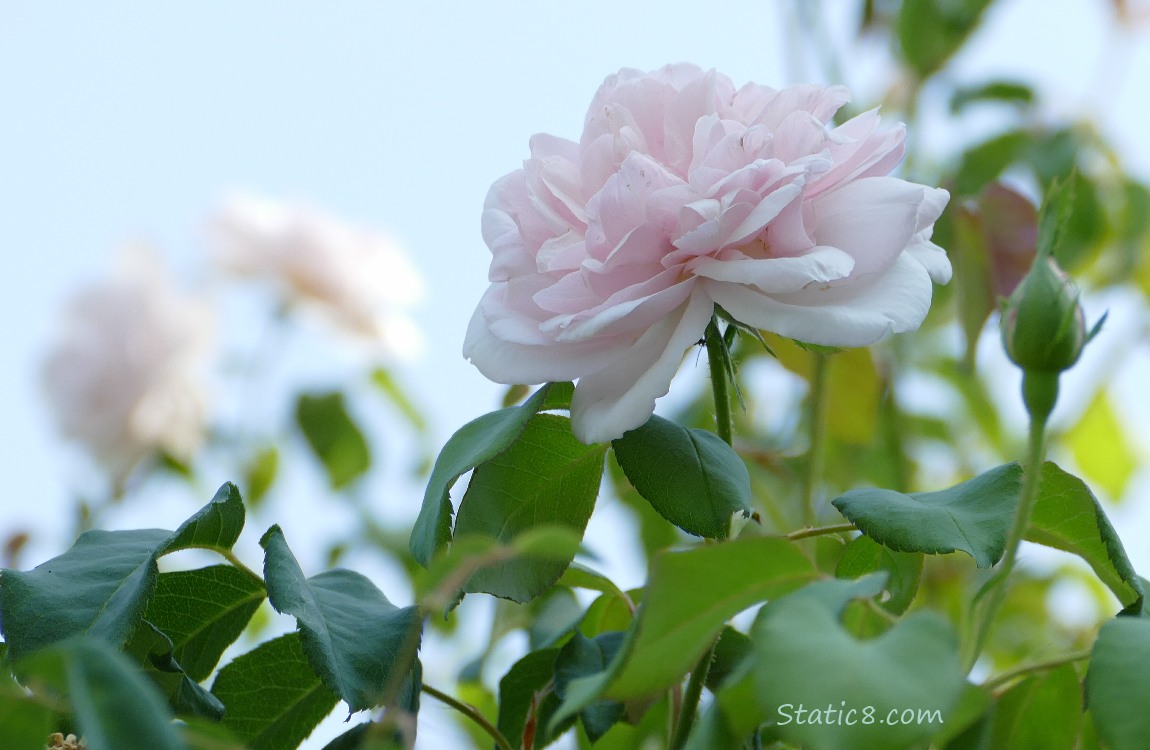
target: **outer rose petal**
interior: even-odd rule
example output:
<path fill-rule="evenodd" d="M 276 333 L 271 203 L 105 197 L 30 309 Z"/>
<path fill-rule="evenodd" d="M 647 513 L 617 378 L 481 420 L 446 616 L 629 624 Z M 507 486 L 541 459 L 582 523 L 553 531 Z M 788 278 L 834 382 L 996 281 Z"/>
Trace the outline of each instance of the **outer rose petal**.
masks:
<path fill-rule="evenodd" d="M 697 288 L 678 314 L 670 314 L 650 328 L 635 343 L 603 369 L 581 378 L 576 387 L 571 406 L 572 426 L 575 436 L 585 443 L 606 442 L 642 425 L 653 413 L 656 399 L 666 394 L 682 359 L 685 350 L 700 338 L 711 316 L 714 302 Z"/>
<path fill-rule="evenodd" d="M 932 292 L 931 279 L 922 263 L 903 254 L 891 269 L 870 283 L 859 283 L 836 287 L 814 288 L 790 294 L 766 295 L 748 286 L 708 281 L 704 285 L 716 302 L 741 322 L 778 333 L 784 336 L 815 344 L 845 347 L 868 346 L 888 334 L 912 330 L 921 324 L 929 308 Z"/>

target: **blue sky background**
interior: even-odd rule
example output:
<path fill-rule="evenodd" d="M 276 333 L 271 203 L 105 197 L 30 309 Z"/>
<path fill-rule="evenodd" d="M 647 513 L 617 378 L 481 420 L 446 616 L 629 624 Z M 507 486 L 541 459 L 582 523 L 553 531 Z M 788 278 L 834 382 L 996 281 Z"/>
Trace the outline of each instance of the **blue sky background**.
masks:
<path fill-rule="evenodd" d="M 207 280 L 202 224 L 228 188 L 242 188 L 271 197 L 304 199 L 348 220 L 382 227 L 400 239 L 427 280 L 426 300 L 415 316 L 428 341 L 424 358 L 397 370 L 429 411 L 437 445 L 462 423 L 494 407 L 502 388 L 488 383 L 459 354 L 467 319 L 486 285 L 488 254 L 479 233 L 479 213 L 489 184 L 522 163 L 531 133 L 548 132 L 577 140 L 589 99 L 603 78 L 623 66 L 650 69 L 681 60 L 719 69 L 740 84 L 749 80 L 772 85 L 825 78 L 810 50 L 799 48 L 793 4 L 787 0 L 734 0 L 706 9 L 698 2 L 396 2 L 353 0 L 324 4 L 296 1 L 219 3 L 106 0 L 101 3 L 0 1 L 0 239 L 3 262 L 0 327 L 6 357 L 0 371 L 0 540 L 17 527 L 38 530 L 28 564 L 62 551 L 71 522 L 62 520 L 76 473 L 74 456 L 61 452 L 39 389 L 37 369 L 67 297 L 83 284 L 110 273 L 122 243 L 140 238 L 151 242 L 190 284 Z M 1051 115 L 1092 113 L 1121 149 L 1132 172 L 1150 178 L 1147 34 L 1115 31 L 1105 1 L 1078 0 L 1003 0 L 951 75 L 975 81 L 994 73 L 1037 82 Z M 860 103 L 875 101 L 886 84 L 881 50 L 853 44 L 840 52 L 847 79 Z M 348 361 L 306 342 L 292 357 L 304 379 L 337 376 Z M 284 521 L 304 560 L 317 507 L 301 502 Z M 185 516 L 206 498 L 162 508 L 136 507 L 138 525 L 159 525 Z M 825 0 L 830 39 L 844 39 L 857 3 Z M 942 123 L 927 123 L 919 138 L 941 149 L 991 123 L 975 123 L 962 135 Z M 398 517 L 414 515 L 419 489 L 399 500 Z M 241 320 L 225 324 L 243 332 L 255 324 Z M 212 487 L 230 476 L 204 478 Z"/>

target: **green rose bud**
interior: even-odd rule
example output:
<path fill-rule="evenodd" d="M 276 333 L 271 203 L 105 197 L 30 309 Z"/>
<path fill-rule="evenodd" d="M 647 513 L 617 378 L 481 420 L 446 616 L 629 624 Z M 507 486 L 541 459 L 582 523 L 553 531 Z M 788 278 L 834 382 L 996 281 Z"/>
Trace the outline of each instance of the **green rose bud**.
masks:
<path fill-rule="evenodd" d="M 1078 299 L 1079 295 L 1077 287 L 1050 256 L 1039 255 L 1035 260 L 1029 272 L 1005 303 L 1001 319 L 1001 329 L 1004 345 L 1009 358 L 1025 371 L 1056 374 L 1071 367 L 1078 359 L 1087 340 L 1087 334 L 1084 315 Z"/>

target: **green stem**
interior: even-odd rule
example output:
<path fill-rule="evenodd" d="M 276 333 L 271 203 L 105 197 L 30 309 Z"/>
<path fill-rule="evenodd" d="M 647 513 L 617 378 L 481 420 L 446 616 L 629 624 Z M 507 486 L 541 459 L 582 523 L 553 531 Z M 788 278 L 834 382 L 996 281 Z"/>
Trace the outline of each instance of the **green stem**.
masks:
<path fill-rule="evenodd" d="M 819 527 L 810 527 L 794 531 L 786 534 L 786 538 L 793 541 L 817 536 L 848 532 L 857 530 L 853 523 L 845 523 Z"/>
<path fill-rule="evenodd" d="M 1029 430 L 1029 445 L 1022 492 L 1006 542 L 1005 553 L 977 622 L 971 649 L 966 660 L 966 666 L 969 671 L 980 655 L 994 620 L 1002 607 L 1008 587 L 1008 580 L 1016 565 L 1020 545 L 1027 529 L 1037 497 L 1045 455 L 1046 418 L 1050 412 L 1032 412 Z"/>
<path fill-rule="evenodd" d="M 823 471 L 826 449 L 825 431 L 828 401 L 827 386 L 829 368 L 827 355 L 815 354 L 808 401 L 808 420 L 810 440 L 806 470 L 803 476 L 802 495 L 803 523 L 807 526 L 813 526 L 816 520 L 815 505 L 815 496 Z"/>
<path fill-rule="evenodd" d="M 516 750 L 510 742 L 495 726 L 474 707 L 461 701 L 426 684 L 423 684 L 421 690 L 428 695 L 453 708 L 470 719 L 484 730 L 494 741 L 501 750 Z"/>
<path fill-rule="evenodd" d="M 1072 652 L 1048 659 L 1023 665 L 1004 672 L 984 682 L 983 687 L 989 690 L 993 690 L 1012 681 L 1017 678 L 1035 672 L 1053 669 L 1066 664 L 1089 659 L 1093 653 L 1090 649 Z"/>
<path fill-rule="evenodd" d="M 716 418 L 716 432 L 728 445 L 732 445 L 732 415 L 730 405 L 728 375 L 726 365 L 728 354 L 718 326 L 717 319 L 713 317 L 706 330 L 705 343 L 707 350 Z M 714 655 L 717 637 L 691 672 L 669 746 L 673 750 L 679 750 L 684 747 L 693 726 L 702 692 Z"/>
<path fill-rule="evenodd" d="M 682 708 L 669 746 L 670 750 L 681 750 L 686 744 L 695 720 L 695 716 L 707 675 L 714 657 L 715 646 L 718 639 L 713 642 L 690 675 L 686 690 L 683 695 Z"/>

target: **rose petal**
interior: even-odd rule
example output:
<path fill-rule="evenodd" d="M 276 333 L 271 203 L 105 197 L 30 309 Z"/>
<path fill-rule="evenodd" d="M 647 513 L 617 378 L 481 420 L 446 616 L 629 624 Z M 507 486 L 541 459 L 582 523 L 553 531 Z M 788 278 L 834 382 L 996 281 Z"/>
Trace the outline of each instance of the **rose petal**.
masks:
<path fill-rule="evenodd" d="M 668 315 L 651 328 L 610 365 L 580 379 L 576 387 L 571 406 L 572 426 L 575 435 L 585 443 L 607 442 L 645 423 L 653 412 L 656 399 L 666 394 L 686 350 L 702 336 L 713 310 L 713 304 L 707 295 L 696 292 L 678 315 Z"/>
<path fill-rule="evenodd" d="M 703 282 L 708 294 L 729 313 L 744 323 L 805 342 L 829 346 L 852 347 L 870 345 L 889 333 L 911 330 L 920 325 L 929 308 L 932 291 L 931 279 L 923 265 L 911 257 L 901 256 L 889 270 L 869 283 L 855 283 L 844 286 L 812 289 L 781 295 L 767 295 L 749 286 L 710 281 Z"/>

